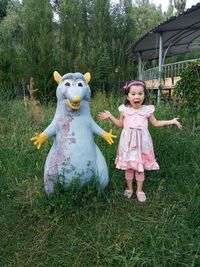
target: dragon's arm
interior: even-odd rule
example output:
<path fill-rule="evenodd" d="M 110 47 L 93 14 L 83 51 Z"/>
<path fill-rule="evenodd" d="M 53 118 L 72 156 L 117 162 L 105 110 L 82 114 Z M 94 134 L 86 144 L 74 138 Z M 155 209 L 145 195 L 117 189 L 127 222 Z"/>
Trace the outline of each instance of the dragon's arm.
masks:
<path fill-rule="evenodd" d="M 34 135 L 31 139 L 32 142 L 33 140 L 35 147 L 36 145 L 37 149 L 40 149 L 41 145 L 46 142 L 46 140 L 50 137 L 55 135 L 56 133 L 56 129 L 55 120 L 53 120 L 51 124 L 41 133 L 40 134 L 36 133 Z"/>
<path fill-rule="evenodd" d="M 105 131 L 100 127 L 92 120 L 92 131 L 96 134 L 100 136 L 110 144 L 113 144 L 114 143 L 113 138 L 116 138 L 116 136 L 112 134 L 112 130 L 111 130 L 108 132 Z"/>

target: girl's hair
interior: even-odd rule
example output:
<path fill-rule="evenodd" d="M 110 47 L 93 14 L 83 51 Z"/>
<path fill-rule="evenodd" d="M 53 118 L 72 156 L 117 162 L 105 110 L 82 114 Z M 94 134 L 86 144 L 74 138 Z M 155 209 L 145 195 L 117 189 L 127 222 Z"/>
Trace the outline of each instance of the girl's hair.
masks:
<path fill-rule="evenodd" d="M 146 101 L 147 95 L 146 85 L 144 81 L 140 80 L 130 80 L 132 81 L 127 81 L 123 88 L 125 93 L 125 103 L 126 107 L 127 105 L 131 105 L 130 104 L 129 100 L 127 100 L 127 96 L 130 90 L 130 87 L 136 85 L 136 86 L 139 85 L 143 87 L 144 89 L 144 93 L 145 97 L 143 103 L 142 103 L 143 105 Z"/>

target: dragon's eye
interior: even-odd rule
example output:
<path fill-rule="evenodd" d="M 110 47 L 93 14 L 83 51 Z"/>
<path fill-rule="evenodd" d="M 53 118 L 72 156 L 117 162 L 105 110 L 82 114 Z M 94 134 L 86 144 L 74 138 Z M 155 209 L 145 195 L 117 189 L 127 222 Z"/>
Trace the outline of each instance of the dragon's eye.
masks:
<path fill-rule="evenodd" d="M 77 84 L 79 86 L 83 87 L 83 82 L 82 81 L 78 81 Z"/>
<path fill-rule="evenodd" d="M 70 86 L 72 85 L 71 82 L 67 81 L 65 82 L 65 86 L 69 87 Z"/>

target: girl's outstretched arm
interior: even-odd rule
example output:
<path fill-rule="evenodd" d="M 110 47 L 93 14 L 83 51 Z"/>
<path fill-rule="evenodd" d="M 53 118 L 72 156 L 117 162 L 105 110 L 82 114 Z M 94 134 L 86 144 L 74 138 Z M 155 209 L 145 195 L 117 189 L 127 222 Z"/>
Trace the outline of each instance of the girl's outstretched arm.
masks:
<path fill-rule="evenodd" d="M 179 118 L 175 118 L 171 120 L 157 120 L 152 113 L 149 118 L 149 122 L 155 127 L 159 127 L 171 125 L 175 125 L 177 128 L 181 129 L 182 127 L 181 123 L 177 120 L 179 120 Z"/>
<path fill-rule="evenodd" d="M 123 126 L 123 116 L 121 112 L 120 114 L 120 118 L 118 119 L 113 116 L 109 111 L 106 110 L 103 112 L 98 113 L 98 118 L 101 120 L 109 120 L 115 125 L 119 128 L 122 128 Z"/>

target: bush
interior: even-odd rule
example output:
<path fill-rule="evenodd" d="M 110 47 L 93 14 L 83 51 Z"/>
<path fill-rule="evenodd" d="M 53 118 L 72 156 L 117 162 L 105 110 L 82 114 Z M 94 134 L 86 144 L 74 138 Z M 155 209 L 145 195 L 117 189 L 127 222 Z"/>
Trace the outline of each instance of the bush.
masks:
<path fill-rule="evenodd" d="M 199 123 L 200 119 L 200 66 L 200 62 L 193 62 L 184 69 L 181 74 L 181 80 L 177 82 L 175 89 L 175 94 L 181 101 L 182 105 L 180 106 L 182 111 L 184 112 L 187 119 L 192 125 L 193 133 L 197 128 L 197 124 Z"/>

